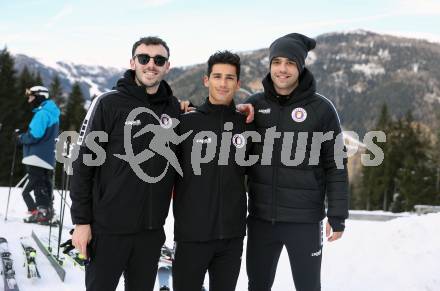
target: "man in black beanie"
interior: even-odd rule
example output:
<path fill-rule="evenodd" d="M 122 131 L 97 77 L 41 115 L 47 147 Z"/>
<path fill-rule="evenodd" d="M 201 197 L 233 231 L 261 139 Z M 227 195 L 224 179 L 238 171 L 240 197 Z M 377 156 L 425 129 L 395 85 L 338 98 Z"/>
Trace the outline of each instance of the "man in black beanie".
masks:
<path fill-rule="evenodd" d="M 272 287 L 281 250 L 285 246 L 289 256 L 292 274 L 297 291 L 316 291 L 321 289 L 320 278 L 323 232 L 322 220 L 327 216 L 326 235 L 329 241 L 335 241 L 342 236 L 344 229 L 344 222 L 348 215 L 348 179 L 339 117 L 333 104 L 326 98 L 316 92 L 316 84 L 313 75 L 305 66 L 305 60 L 309 51 L 316 46 L 316 41 L 299 33 L 291 33 L 275 40 L 270 47 L 270 72 L 263 81 L 264 92 L 253 95 L 248 100 L 254 107 L 255 112 L 254 123 L 260 135 L 264 136 L 268 129 L 274 127 L 281 135 L 274 138 L 272 156 L 269 163 L 265 163 L 263 142 L 254 144 L 253 153 L 264 157 L 249 170 L 249 205 L 247 255 L 247 269 L 250 291 L 269 291 Z M 319 148 L 315 147 L 317 133 L 323 134 L 319 140 Z M 326 212 L 324 201 L 327 197 L 328 207 Z M 304 155 L 302 162 L 297 159 L 300 154 Z M 306 138 L 300 138 L 306 134 Z"/>

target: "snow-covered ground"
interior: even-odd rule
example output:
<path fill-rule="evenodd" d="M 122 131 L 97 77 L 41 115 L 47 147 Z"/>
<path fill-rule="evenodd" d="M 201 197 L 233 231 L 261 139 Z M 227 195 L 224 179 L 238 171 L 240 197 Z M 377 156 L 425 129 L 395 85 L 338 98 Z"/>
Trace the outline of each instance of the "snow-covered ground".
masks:
<path fill-rule="evenodd" d="M 421 216 L 410 215 L 385 222 L 348 220 L 346 232 L 341 240 L 331 243 L 325 243 L 323 251 L 322 286 L 322 291 L 433 291 L 440 290 L 440 213 Z M 8 219 L 5 223 L 4 218 L 8 193 L 8 188 L 0 187 L 0 236 L 7 237 L 14 262 L 19 286 L 21 291 L 45 291 L 49 290 L 70 291 L 84 290 L 84 272 L 67 262 L 65 268 L 67 273 L 65 282 L 62 283 L 48 261 L 38 249 L 37 261 L 42 275 L 41 279 L 32 281 L 26 278 L 26 274 L 23 265 L 24 259 L 18 239 L 23 236 L 30 236 L 32 229 L 42 235 L 48 234 L 48 227 L 25 224 L 21 222 L 26 210 L 25 205 L 21 197 L 21 190 L 12 191 Z M 294 290 L 287 253 L 283 251 L 279 263 L 274 285 L 272 290 Z M 241 291 L 247 290 L 247 282 L 245 260 L 243 260 L 241 271 L 236 290 Z M 167 234 L 167 244 L 172 247 L 172 215 L 170 215 L 165 226 Z M 71 225 L 69 212 L 65 219 L 65 225 Z M 59 208 L 59 197 L 57 193 L 55 206 Z M 123 291 L 123 278 L 117 290 Z M 3 286 L 3 278 L 0 282 L 0 291 Z M 64 230 L 66 237 L 68 232 Z"/>

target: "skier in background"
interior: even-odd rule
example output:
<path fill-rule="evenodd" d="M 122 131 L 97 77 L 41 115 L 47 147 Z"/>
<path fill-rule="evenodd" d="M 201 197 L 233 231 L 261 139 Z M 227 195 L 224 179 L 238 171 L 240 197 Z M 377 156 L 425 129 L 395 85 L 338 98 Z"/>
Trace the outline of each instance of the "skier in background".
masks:
<path fill-rule="evenodd" d="M 55 140 L 59 132 L 59 124 L 60 110 L 55 103 L 50 97 L 48 89 L 42 86 L 35 86 L 26 90 L 26 95 L 34 113 L 33 117 L 29 125 L 26 133 L 19 135 L 18 142 L 23 145 L 23 158 L 22 162 L 26 167 L 26 171 L 28 175 L 28 182 L 22 193 L 23 197 L 28 209 L 29 215 L 23 222 L 46 224 L 50 223 L 54 214 L 53 206 L 52 183 L 52 178 L 55 162 Z M 34 191 L 35 201 L 30 194 L 32 190 Z"/>

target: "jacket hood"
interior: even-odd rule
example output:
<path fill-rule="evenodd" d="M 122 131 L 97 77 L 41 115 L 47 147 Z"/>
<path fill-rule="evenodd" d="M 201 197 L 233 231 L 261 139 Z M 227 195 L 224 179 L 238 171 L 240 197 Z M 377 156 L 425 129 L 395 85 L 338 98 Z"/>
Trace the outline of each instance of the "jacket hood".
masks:
<path fill-rule="evenodd" d="M 37 112 L 38 111 L 43 110 L 49 113 L 53 119 L 58 119 L 60 115 L 60 110 L 57 106 L 53 100 L 49 99 L 41 103 L 41 105 L 33 110 L 33 112 Z"/>
<path fill-rule="evenodd" d="M 139 86 L 135 81 L 135 70 L 127 70 L 124 74 L 122 78 L 118 80 L 115 89 L 122 93 L 129 96 L 133 96 L 143 102 L 147 102 L 153 104 L 161 103 L 166 102 L 170 102 L 173 95 L 173 93 L 170 87 L 166 81 L 162 80 L 159 86 L 158 90 L 156 94 L 147 94 L 145 86 Z"/>

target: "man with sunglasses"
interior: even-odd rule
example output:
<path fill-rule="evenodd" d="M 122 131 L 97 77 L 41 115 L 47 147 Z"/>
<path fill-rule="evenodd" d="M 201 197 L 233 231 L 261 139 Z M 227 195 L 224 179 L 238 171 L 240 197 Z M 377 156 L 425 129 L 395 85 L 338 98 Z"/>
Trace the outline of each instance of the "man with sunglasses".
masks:
<path fill-rule="evenodd" d="M 89 259 L 86 269 L 86 289 L 90 291 L 105 290 L 116 290 L 121 274 L 125 276 L 125 290 L 153 290 L 161 247 L 166 239 L 163 227 L 168 213 L 175 176 L 173 168 L 168 166 L 166 157 L 156 154 L 138 165 L 147 175 L 157 177 L 164 173 L 163 178 L 155 183 L 150 183 L 140 178 L 127 161 L 120 158 L 125 153 L 124 138 L 124 126 L 131 125 L 131 145 L 135 156 L 147 148 L 152 139 L 152 134 L 148 133 L 135 137 L 136 133 L 150 123 L 165 127 L 182 113 L 180 105 L 167 82 L 163 80 L 170 68 L 168 45 L 161 39 L 156 37 L 145 37 L 136 42 L 132 49 L 131 67 L 118 82 L 114 90 L 95 98 L 83 123 L 77 145 L 79 149 L 79 158 L 73 163 L 73 174 L 70 194 L 72 199 L 71 215 L 75 228 L 72 238 L 73 245 Z M 97 142 L 106 152 L 106 160 L 99 166 L 86 166 L 83 162 L 84 154 L 94 154 L 83 142 L 89 132 L 102 131 L 108 134 L 107 142 Z M 137 115 L 134 120 L 127 120 L 129 113 L 138 108 L 147 108 L 150 112 L 143 112 Z"/>

